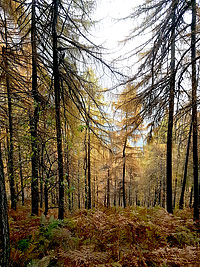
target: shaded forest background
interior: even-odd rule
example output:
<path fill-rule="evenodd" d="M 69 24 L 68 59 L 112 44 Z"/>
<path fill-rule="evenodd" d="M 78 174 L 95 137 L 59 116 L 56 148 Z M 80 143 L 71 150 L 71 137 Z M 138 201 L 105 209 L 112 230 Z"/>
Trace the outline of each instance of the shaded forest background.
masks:
<path fill-rule="evenodd" d="M 166 219 L 173 220 L 170 214 L 185 216 L 178 209 L 186 209 L 188 228 L 181 228 L 184 241 L 180 241 L 173 231 L 168 236 L 166 228 L 161 243 L 179 246 L 187 245 L 198 246 L 199 242 L 198 229 L 200 197 L 198 148 L 199 138 L 199 27 L 199 1 L 157 0 L 146 1 L 131 12 L 125 20 L 131 21 L 133 28 L 128 37 L 123 41 L 125 45 L 134 41 L 142 35 L 141 43 L 136 47 L 120 58 L 121 62 L 132 61 L 133 75 L 128 75 L 104 59 L 105 48 L 94 44 L 90 32 L 94 25 L 91 16 L 97 3 L 87 0 L 61 1 L 31 0 L 33 1 L 1 0 L 0 5 L 0 178 L 0 218 L 1 266 L 9 266 L 10 253 L 13 262 L 24 261 L 24 254 L 13 259 L 13 251 L 10 247 L 10 239 L 18 243 L 18 249 L 24 252 L 35 244 L 33 230 L 31 239 L 24 233 L 18 238 L 13 237 L 15 226 L 12 220 L 16 220 L 16 227 L 23 227 L 17 218 L 22 210 L 26 214 L 27 226 L 40 226 L 40 231 L 51 244 L 51 231 L 61 227 L 67 228 L 66 239 L 76 250 L 91 240 L 91 245 L 95 245 L 95 251 L 103 251 L 109 248 L 104 244 L 98 250 L 92 239 L 97 237 L 90 220 L 95 220 L 92 216 L 105 219 L 101 226 L 105 224 L 105 229 L 114 225 L 113 216 L 117 216 L 124 227 L 118 238 L 105 241 L 106 244 L 114 242 L 112 253 L 113 266 L 127 266 L 121 258 L 116 242 L 139 242 L 137 235 L 128 240 L 125 236 L 132 231 L 129 226 L 143 233 L 144 249 L 150 250 L 151 235 L 154 243 L 162 230 L 150 226 L 147 216 L 154 218 L 156 209 Z M 164 266 L 162 261 L 151 263 L 141 250 L 140 260 L 136 259 L 130 266 Z M 78 232 L 81 227 L 76 214 L 80 215 L 86 228 L 91 226 L 93 237 L 81 237 Z M 112 88 L 102 88 L 100 79 L 115 81 Z M 142 224 L 138 228 L 129 221 L 134 208 L 136 213 L 134 219 Z M 42 258 L 53 245 L 47 244 L 42 248 L 47 251 L 37 257 Z M 88 266 L 77 261 L 77 265 L 69 260 L 66 266 Z M 76 242 L 71 236 L 72 232 L 78 238 Z M 50 266 L 50 258 L 47 258 L 46 266 Z M 195 223 L 190 221 L 192 212 Z M 48 222 L 51 214 L 56 217 Z M 159 246 L 156 242 L 153 246 L 156 250 Z M 105 261 L 110 257 L 105 254 Z"/>

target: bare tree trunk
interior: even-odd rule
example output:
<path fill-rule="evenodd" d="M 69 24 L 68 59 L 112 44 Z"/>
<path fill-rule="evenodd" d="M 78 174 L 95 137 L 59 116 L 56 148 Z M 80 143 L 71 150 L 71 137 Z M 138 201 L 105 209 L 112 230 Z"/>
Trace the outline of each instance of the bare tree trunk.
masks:
<path fill-rule="evenodd" d="M 32 93 L 34 101 L 34 112 L 33 117 L 31 114 L 30 121 L 31 142 L 32 148 L 32 155 L 31 159 L 32 163 L 32 177 L 31 186 L 32 206 L 32 214 L 34 215 L 38 215 L 39 211 L 38 207 L 39 201 L 38 179 L 38 146 L 37 127 L 39 119 L 39 103 L 38 99 L 37 78 L 37 58 L 36 37 L 36 0 L 32 0 L 32 21 L 31 34 L 32 56 Z"/>
<path fill-rule="evenodd" d="M 162 192 L 161 196 L 162 194 L 162 200 L 161 198 L 162 203 L 161 204 L 163 208 L 166 208 L 166 182 L 164 174 L 162 176 L 162 181 L 163 179 L 162 184 Z"/>
<path fill-rule="evenodd" d="M 123 198 L 123 206 L 125 209 L 126 205 L 126 185 L 125 187 L 126 180 L 125 182 L 126 178 L 125 179 L 126 171 L 126 148 L 127 140 L 127 136 L 126 136 L 123 149 L 123 167 L 122 182 Z"/>
<path fill-rule="evenodd" d="M 98 185 L 99 187 L 98 182 L 98 175 L 96 175 L 96 190 L 97 200 L 97 204 L 99 200 L 99 189 Z"/>
<path fill-rule="evenodd" d="M 176 4 L 176 0 L 172 0 L 172 22 L 171 43 L 171 72 L 170 85 L 169 106 L 168 123 L 167 144 L 167 210 L 170 214 L 171 213 L 173 212 L 172 201 L 172 141 L 173 125 L 174 105 L 175 82 L 175 20 Z"/>
<path fill-rule="evenodd" d="M 104 199 L 104 207 L 106 207 L 107 201 L 107 186 L 105 184 L 105 188 Z"/>
<path fill-rule="evenodd" d="M 77 176 L 78 180 L 78 209 L 82 208 L 81 207 L 80 196 L 81 195 L 80 192 L 80 160 L 78 160 L 78 178 Z"/>
<path fill-rule="evenodd" d="M 118 195 L 118 205 L 120 208 L 121 204 L 121 188 L 119 188 Z"/>
<path fill-rule="evenodd" d="M 115 171 L 115 176 L 114 189 L 114 200 L 113 205 L 116 206 L 117 190 L 117 182 L 116 173 Z"/>
<path fill-rule="evenodd" d="M 108 171 L 107 184 L 107 207 L 110 207 L 110 171 L 108 167 Z"/>
<path fill-rule="evenodd" d="M 196 68 L 196 0 L 191 0 L 192 9 L 192 13 L 191 34 L 191 52 L 192 72 L 192 114 L 193 134 L 193 165 L 194 185 L 194 220 L 198 220 L 199 218 L 199 205 L 198 184 L 198 154 L 197 137 L 198 133 L 197 132 L 197 89 Z"/>
<path fill-rule="evenodd" d="M 22 206 L 24 206 L 24 183 L 23 178 L 22 165 L 21 150 L 20 144 L 19 146 L 18 144 L 18 148 L 19 162 L 19 168 L 20 176 L 21 188 L 22 202 Z"/>
<path fill-rule="evenodd" d="M 74 199 L 75 199 L 74 195 L 74 191 L 72 191 L 71 196 L 71 211 L 73 211 L 74 207 Z M 72 179 L 72 189 L 74 186 L 74 182 Z"/>
<path fill-rule="evenodd" d="M 192 208 L 193 192 L 194 187 L 192 186 L 190 194 L 189 207 Z"/>
<path fill-rule="evenodd" d="M 47 174 L 44 185 L 44 198 L 45 208 L 44 215 L 46 216 L 48 213 L 49 205 L 48 207 L 49 197 L 48 186 L 49 174 Z"/>
<path fill-rule="evenodd" d="M 84 180 L 85 184 L 85 209 L 87 209 L 88 203 L 87 205 L 88 199 L 88 193 L 87 178 L 87 170 L 88 162 L 87 157 L 88 159 L 87 153 L 88 155 L 87 148 L 87 127 L 86 129 L 84 142 L 85 146 L 85 152 L 84 167 L 84 172 L 85 182 Z"/>
<path fill-rule="evenodd" d="M 181 195 L 179 203 L 179 209 L 183 209 L 184 201 L 184 196 L 186 184 L 187 174 L 188 163 L 189 157 L 190 144 L 191 140 L 192 124 L 191 122 L 190 129 L 188 139 L 187 147 L 186 156 L 185 162 L 184 173 L 182 188 Z"/>
<path fill-rule="evenodd" d="M 54 84 L 55 102 L 56 118 L 56 122 L 57 144 L 58 162 L 59 184 L 59 202 L 58 219 L 64 219 L 64 186 L 63 167 L 63 162 L 62 141 L 61 131 L 60 106 L 60 94 L 61 96 L 60 87 L 59 70 L 58 59 L 57 38 L 58 40 L 57 31 L 58 9 L 60 0 L 53 0 L 53 22 L 52 27 L 53 49 L 53 68 Z"/>
<path fill-rule="evenodd" d="M 90 141 L 90 128 L 89 117 L 87 122 L 88 130 L 88 155 L 87 153 L 88 159 L 87 157 L 88 162 L 87 166 L 88 174 L 88 179 L 87 183 L 88 182 L 87 203 L 87 208 L 90 209 L 91 209 L 92 205 L 91 200 L 91 151 L 90 144 L 91 146 Z M 89 105 L 88 112 L 89 114 L 90 112 L 90 107 Z"/>
<path fill-rule="evenodd" d="M 8 267 L 9 265 L 10 250 L 9 233 L 8 214 L 7 207 L 7 203 L 6 192 L 4 174 L 2 158 L 1 149 L 0 147 L 0 266 L 4 267 Z"/>
<path fill-rule="evenodd" d="M 96 191 L 95 193 L 96 189 L 95 191 L 96 187 L 95 175 L 94 174 L 93 181 L 93 194 L 92 192 L 93 196 L 93 207 L 95 207 L 96 201 Z"/>
<path fill-rule="evenodd" d="M 177 188 L 177 184 L 178 182 L 177 175 L 175 179 L 174 191 L 174 195 L 173 204 L 173 208 L 175 208 L 176 204 Z"/>
<path fill-rule="evenodd" d="M 132 206 L 132 177 L 133 179 L 132 174 L 132 168 L 130 168 L 130 174 L 129 172 L 130 177 L 129 184 L 129 192 L 128 205 L 131 206 Z"/>
<path fill-rule="evenodd" d="M 157 199 L 158 195 L 157 197 L 158 193 L 158 189 L 157 188 L 158 184 L 157 182 L 156 188 L 154 190 L 154 196 L 153 207 L 155 207 L 157 202 Z"/>
<path fill-rule="evenodd" d="M 11 96 L 10 79 L 8 72 L 9 68 L 8 63 L 8 58 L 7 60 L 8 54 L 8 50 L 7 31 L 7 23 L 5 18 L 5 35 L 6 47 L 2 47 L 2 53 L 4 65 L 6 81 L 6 85 L 8 102 L 8 111 L 9 129 L 9 133 L 8 152 L 8 173 L 10 185 L 11 201 L 11 208 L 15 210 L 16 210 L 16 205 L 17 201 L 15 189 L 14 167 L 14 161 L 13 157 L 14 149 L 13 128 L 12 109 L 12 100 Z"/>
<path fill-rule="evenodd" d="M 44 185 L 43 187 L 44 183 L 44 153 L 45 145 L 46 144 L 42 143 L 41 155 L 40 174 L 40 208 L 44 207 L 43 206 L 44 190 Z"/>
<path fill-rule="evenodd" d="M 71 194 L 70 190 L 71 186 L 70 179 L 70 173 L 69 158 L 69 146 L 67 143 L 67 149 L 66 147 L 67 151 L 66 160 L 67 160 L 66 165 L 66 174 L 68 189 L 68 205 L 69 211 L 72 211 Z M 68 133 L 68 127 L 65 128 L 67 128 L 66 130 Z M 67 141 L 68 139 L 68 134 L 67 136 Z"/>

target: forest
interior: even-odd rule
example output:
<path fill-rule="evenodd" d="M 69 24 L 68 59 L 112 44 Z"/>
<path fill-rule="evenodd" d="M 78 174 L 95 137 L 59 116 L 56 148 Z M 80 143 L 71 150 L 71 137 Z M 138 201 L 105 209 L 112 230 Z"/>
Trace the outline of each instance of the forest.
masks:
<path fill-rule="evenodd" d="M 199 85 L 200 63 L 200 2 L 195 0 L 144 0 L 129 10 L 128 16 L 116 18 L 121 23 L 129 22 L 132 27 L 127 36 L 118 40 L 128 50 L 112 60 L 108 60 L 109 49 L 102 44 L 96 43 L 93 34 L 99 21 L 95 21 L 93 14 L 103 0 L 0 0 L 0 218 L 0 267 L 48 267 L 52 266 L 95 267 L 165 267 L 200 266 L 200 223 L 199 216 L 200 204 L 199 151 L 200 111 L 199 107 L 200 95 Z"/>

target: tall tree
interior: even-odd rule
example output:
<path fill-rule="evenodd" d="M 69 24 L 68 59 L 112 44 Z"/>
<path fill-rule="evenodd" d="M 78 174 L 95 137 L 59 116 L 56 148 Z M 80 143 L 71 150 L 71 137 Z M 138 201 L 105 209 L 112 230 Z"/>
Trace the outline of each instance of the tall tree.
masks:
<path fill-rule="evenodd" d="M 8 267 L 9 265 L 10 248 L 9 235 L 8 212 L 7 204 L 6 191 L 4 175 L 3 164 L 2 158 L 1 147 L 0 148 L 0 266 L 4 267 Z"/>
<path fill-rule="evenodd" d="M 39 108 L 37 78 L 37 58 L 36 37 L 36 0 L 32 0 L 32 11 L 31 36 L 32 58 L 32 92 L 34 103 L 34 108 L 33 115 L 30 115 L 30 129 L 31 135 L 32 155 L 31 159 L 32 163 L 32 177 L 31 186 L 32 206 L 32 214 L 38 215 L 39 210 L 38 209 L 39 200 L 38 179 L 38 143 L 37 130 L 39 118 Z"/>
<path fill-rule="evenodd" d="M 87 150 L 88 148 L 87 157 L 87 161 L 88 159 L 87 166 L 87 175 L 88 173 L 87 178 L 88 178 L 87 182 L 88 186 L 87 193 L 87 208 L 90 209 L 91 209 L 92 205 L 91 190 L 91 139 L 90 126 L 89 117 L 87 121 L 88 133 L 87 131 L 88 135 L 88 141 Z M 89 103 L 88 112 L 89 114 L 90 112 L 90 105 Z"/>
<path fill-rule="evenodd" d="M 179 203 L 179 209 L 183 209 L 184 201 L 184 197 L 186 184 L 187 174 L 188 165 L 189 157 L 190 146 L 191 140 L 192 127 L 192 123 L 191 123 L 189 132 L 187 146 L 186 155 L 185 162 L 184 171 L 183 182 L 182 186 L 181 195 Z"/>
<path fill-rule="evenodd" d="M 7 21 L 5 16 L 5 38 L 6 46 L 2 48 L 2 53 L 3 57 L 5 74 L 6 78 L 6 84 L 8 103 L 8 113 L 9 129 L 9 133 L 8 152 L 8 174 L 10 183 L 11 203 L 11 208 L 15 210 L 16 210 L 16 201 L 17 203 L 15 188 L 14 168 L 14 158 L 13 160 L 14 154 L 14 146 L 13 131 L 13 127 L 12 108 L 11 87 L 10 84 L 9 67 L 8 63 L 9 49 L 8 45 L 7 28 Z"/>
<path fill-rule="evenodd" d="M 126 188 L 125 186 L 126 182 L 125 177 L 126 179 L 126 153 L 127 137 L 127 132 L 125 138 L 125 139 L 123 147 L 123 168 L 122 177 L 122 181 L 123 197 L 123 206 L 125 209 L 126 205 Z"/>
<path fill-rule="evenodd" d="M 196 67 L 196 0 L 191 0 L 192 12 L 191 33 L 191 52 L 192 72 L 192 115 L 193 135 L 193 165 L 194 185 L 194 220 L 198 220 L 199 218 L 199 198 L 198 177 L 198 155 L 197 134 L 197 88 Z"/>
<path fill-rule="evenodd" d="M 173 136 L 172 138 L 173 130 L 173 124 L 174 108 L 174 104 L 175 84 L 175 39 L 176 35 L 175 31 L 176 27 L 175 28 L 176 16 L 176 10 L 177 2 L 176 0 L 172 0 L 172 14 L 171 21 L 172 19 L 171 28 L 171 74 L 170 81 L 169 102 L 168 123 L 167 145 L 167 197 L 167 210 L 170 214 L 171 213 L 173 212 L 172 203 L 172 148 Z"/>
<path fill-rule="evenodd" d="M 58 9 L 60 1 L 58 0 L 53 0 L 53 20 L 52 27 L 53 49 L 53 66 L 54 86 L 55 100 L 56 122 L 57 144 L 58 162 L 59 184 L 59 205 L 58 218 L 62 220 L 63 218 L 64 220 L 64 187 L 63 168 L 63 157 L 62 146 L 61 125 L 60 104 L 61 91 L 60 86 L 59 64 L 58 51 L 58 38 L 57 33 L 58 13 Z"/>

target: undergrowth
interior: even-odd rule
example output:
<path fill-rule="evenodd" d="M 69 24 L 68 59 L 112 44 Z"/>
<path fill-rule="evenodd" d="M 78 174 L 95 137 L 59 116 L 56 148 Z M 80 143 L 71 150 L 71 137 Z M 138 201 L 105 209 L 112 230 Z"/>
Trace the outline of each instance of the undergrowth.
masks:
<path fill-rule="evenodd" d="M 51 216 L 47 219 L 44 215 L 37 217 L 25 216 L 25 210 L 22 217 L 16 212 L 10 214 L 11 257 L 11 266 L 21 266 L 48 267 L 52 266 L 85 267 L 126 267 L 130 266 L 143 267 L 149 266 L 151 267 L 200 266 L 200 229 L 199 224 L 192 221 L 192 214 L 190 210 L 179 211 L 175 211 L 174 215 L 170 215 L 162 208 L 156 208 L 148 209 L 139 207 L 135 208 L 101 208 L 89 210 L 80 210 L 60 221 Z"/>

